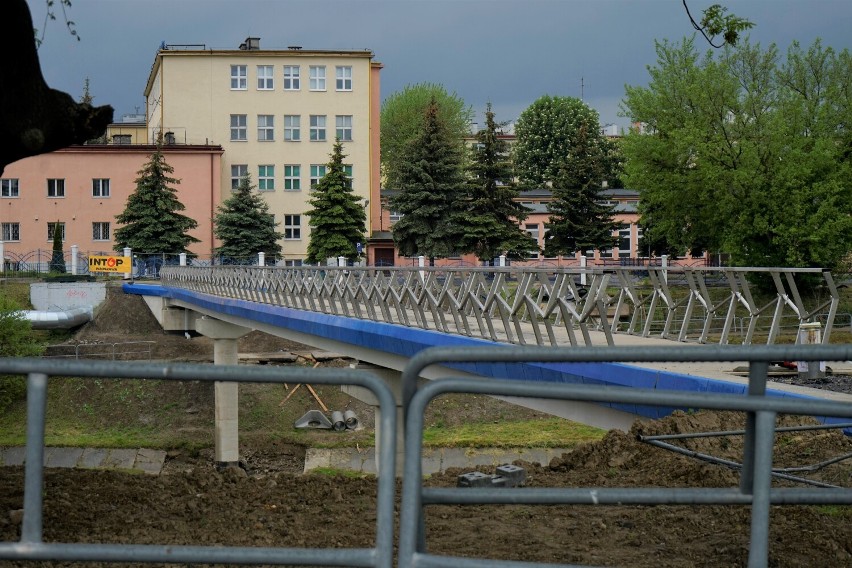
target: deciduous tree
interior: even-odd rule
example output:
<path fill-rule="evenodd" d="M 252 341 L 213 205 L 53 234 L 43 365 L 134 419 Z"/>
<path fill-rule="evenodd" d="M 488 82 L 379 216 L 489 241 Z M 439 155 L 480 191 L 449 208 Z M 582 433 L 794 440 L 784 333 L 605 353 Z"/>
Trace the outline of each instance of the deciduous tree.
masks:
<path fill-rule="evenodd" d="M 344 157 L 342 143 L 337 139 L 326 168 L 326 173 L 313 190 L 309 202 L 312 208 L 307 213 L 311 230 L 307 253 L 307 262 L 312 263 L 323 263 L 329 258 L 345 257 L 353 261 L 359 254 L 356 244 L 364 242 L 366 233 L 366 212 L 361 198 L 353 193 L 351 179 L 345 170 L 343 162 Z"/>
<path fill-rule="evenodd" d="M 147 253 L 169 253 L 173 254 L 187 252 L 187 245 L 201 241 L 187 232 L 197 227 L 197 221 L 179 212 L 185 209 L 172 185 L 180 183 L 178 179 L 169 177 L 175 170 L 167 163 L 159 145 L 147 162 L 138 173 L 139 177 L 135 180 L 136 188 L 128 197 L 124 211 L 115 218 L 122 226 L 114 231 L 115 251 L 120 251 L 125 247 L 130 247 L 134 252 Z"/>
<path fill-rule="evenodd" d="M 243 259 L 252 258 L 261 251 L 271 260 L 281 254 L 281 246 L 278 242 L 284 235 L 275 230 L 276 224 L 267 204 L 252 184 L 250 174 L 241 179 L 238 187 L 231 196 L 218 206 L 214 221 L 214 235 L 223 242 L 215 251 L 216 255 L 229 259 Z"/>

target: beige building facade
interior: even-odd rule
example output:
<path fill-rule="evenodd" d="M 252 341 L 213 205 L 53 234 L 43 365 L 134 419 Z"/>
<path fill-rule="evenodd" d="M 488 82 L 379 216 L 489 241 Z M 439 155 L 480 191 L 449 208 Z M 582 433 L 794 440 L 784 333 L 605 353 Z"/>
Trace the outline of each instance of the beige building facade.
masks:
<path fill-rule="evenodd" d="M 305 258 L 310 232 L 307 215 L 312 186 L 323 176 L 336 138 L 340 138 L 355 192 L 369 209 L 367 219 L 379 217 L 379 156 L 380 64 L 374 62 L 372 51 L 311 51 L 296 48 L 261 50 L 259 38 L 248 38 L 239 49 L 227 50 L 207 49 L 203 46 L 163 46 L 157 54 L 145 88 L 147 130 L 152 142 L 161 134 L 166 144 L 219 145 L 224 149 L 219 171 L 221 200 L 226 199 L 247 173 L 265 199 L 284 237 L 282 241 L 284 264 L 299 264 Z"/>

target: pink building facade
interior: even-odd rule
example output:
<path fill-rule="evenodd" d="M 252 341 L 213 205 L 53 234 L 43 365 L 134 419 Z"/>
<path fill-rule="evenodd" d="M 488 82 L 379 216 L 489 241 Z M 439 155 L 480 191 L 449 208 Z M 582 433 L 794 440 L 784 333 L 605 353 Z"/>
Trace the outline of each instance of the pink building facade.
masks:
<path fill-rule="evenodd" d="M 63 249 L 68 252 L 75 244 L 81 254 L 112 254 L 115 244 L 113 233 L 118 226 L 114 218 L 124 210 L 128 196 L 135 190 L 139 170 L 148 160 L 155 147 L 148 145 L 96 144 L 71 147 L 47 154 L 27 158 L 6 166 L 0 181 L 0 236 L 6 258 L 19 258 L 33 251 L 52 249 L 52 235 L 57 223 L 64 236 Z M 163 148 L 166 162 L 174 168 L 172 176 L 181 182 L 175 186 L 179 199 L 186 208 L 185 214 L 197 220 L 199 226 L 190 233 L 201 241 L 190 246 L 190 252 L 207 257 L 217 244 L 213 236 L 212 218 L 220 201 L 220 179 L 222 147 L 206 145 L 202 146 L 167 146 Z"/>

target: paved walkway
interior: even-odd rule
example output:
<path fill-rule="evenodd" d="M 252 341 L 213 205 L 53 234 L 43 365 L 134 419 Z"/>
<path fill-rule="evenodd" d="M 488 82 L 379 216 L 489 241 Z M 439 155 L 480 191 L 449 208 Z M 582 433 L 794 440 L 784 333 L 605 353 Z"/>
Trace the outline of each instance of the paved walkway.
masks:
<path fill-rule="evenodd" d="M 161 472 L 166 455 L 166 451 L 147 449 L 119 449 L 47 447 L 44 453 L 44 465 L 48 468 L 80 468 L 134 470 L 153 475 L 157 475 Z M 26 447 L 0 448 L 0 466 L 19 466 L 24 465 L 26 454 Z"/>

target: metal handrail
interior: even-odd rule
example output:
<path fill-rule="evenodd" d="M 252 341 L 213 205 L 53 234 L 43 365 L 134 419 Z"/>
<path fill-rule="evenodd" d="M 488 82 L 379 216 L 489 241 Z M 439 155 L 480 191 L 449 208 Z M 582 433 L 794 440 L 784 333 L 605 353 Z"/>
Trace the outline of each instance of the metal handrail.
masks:
<path fill-rule="evenodd" d="M 849 360 L 852 356 L 852 345 L 817 346 L 598 348 L 559 349 L 534 347 L 429 348 L 413 357 L 403 373 L 403 405 L 405 413 L 405 460 L 400 525 L 399 566 L 406 568 L 419 566 L 440 567 L 486 566 L 500 568 L 542 565 L 537 563 L 431 555 L 426 552 L 424 506 L 438 504 L 596 504 L 624 505 L 689 504 L 751 505 L 752 518 L 748 564 L 750 568 L 764 567 L 768 564 L 769 505 L 810 504 L 852 504 L 852 489 L 807 488 L 801 489 L 771 488 L 775 416 L 780 413 L 802 415 L 852 418 L 852 406 L 847 402 L 765 396 L 768 364 L 779 357 L 788 360 Z M 445 393 L 465 393 L 684 408 L 743 411 L 747 416 L 740 488 L 687 489 L 679 488 L 551 488 L 547 489 L 475 488 L 430 489 L 422 486 L 422 443 L 426 408 L 433 399 Z M 461 362 L 571 361 L 576 362 L 746 361 L 750 363 L 748 396 L 636 388 L 540 383 L 508 379 L 499 381 L 452 377 L 435 380 L 416 391 L 413 380 L 429 365 Z"/>
<path fill-rule="evenodd" d="M 377 428 L 384 432 L 396 432 L 395 403 L 389 387 L 371 372 L 348 369 L 307 369 L 299 367 L 277 367 L 273 369 L 243 366 L 184 364 L 124 363 L 97 361 L 55 361 L 40 359 L 10 358 L 0 360 L 0 375 L 27 375 L 27 437 L 22 530 L 19 542 L 0 542 L 0 558 L 11 560 L 44 560 L 152 563 L 304 565 L 319 566 L 347 566 L 391 568 L 393 561 L 393 538 L 396 440 L 394 435 L 384 436 L 377 455 L 378 477 L 375 548 L 323 548 L 245 547 L 47 543 L 43 541 L 44 436 L 48 377 L 55 376 L 113 379 L 119 378 L 249 383 L 351 384 L 370 389 L 379 401 L 381 415 Z"/>

